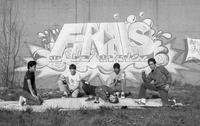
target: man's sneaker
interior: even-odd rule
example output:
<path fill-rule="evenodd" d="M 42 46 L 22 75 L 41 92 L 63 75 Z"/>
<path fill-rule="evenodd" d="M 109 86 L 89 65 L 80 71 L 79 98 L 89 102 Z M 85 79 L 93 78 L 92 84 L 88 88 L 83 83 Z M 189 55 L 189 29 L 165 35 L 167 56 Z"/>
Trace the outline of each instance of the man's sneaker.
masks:
<path fill-rule="evenodd" d="M 26 98 L 25 98 L 22 96 L 20 96 L 19 99 L 19 105 L 22 106 L 26 105 Z"/>
<path fill-rule="evenodd" d="M 99 104 L 101 102 L 97 101 L 94 101 L 94 103 Z"/>
<path fill-rule="evenodd" d="M 144 98 L 142 98 L 135 101 L 135 103 L 137 103 L 139 105 L 145 105 L 146 103 L 146 99 Z"/>
<path fill-rule="evenodd" d="M 125 93 L 123 91 L 121 94 L 121 98 L 124 99 L 125 99 Z"/>
<path fill-rule="evenodd" d="M 62 95 L 62 98 L 68 98 L 68 96 L 64 95 Z"/>
<path fill-rule="evenodd" d="M 166 104 L 163 104 L 163 106 L 173 107 L 176 106 L 183 106 L 183 104 L 181 103 L 177 103 L 175 99 L 169 99 L 168 102 L 167 106 Z"/>
<path fill-rule="evenodd" d="M 120 92 L 117 92 L 115 93 L 118 98 L 120 97 Z"/>
<path fill-rule="evenodd" d="M 66 98 L 70 96 L 66 93 L 65 92 L 62 96 L 62 98 Z"/>
<path fill-rule="evenodd" d="M 91 101 L 96 99 L 93 97 L 89 97 L 84 101 Z"/>

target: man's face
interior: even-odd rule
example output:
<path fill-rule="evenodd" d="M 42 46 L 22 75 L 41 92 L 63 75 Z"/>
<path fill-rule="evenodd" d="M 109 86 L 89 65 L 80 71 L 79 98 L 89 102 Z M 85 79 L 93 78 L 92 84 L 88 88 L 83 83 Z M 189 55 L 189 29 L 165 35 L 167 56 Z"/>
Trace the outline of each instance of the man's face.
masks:
<path fill-rule="evenodd" d="M 114 68 L 114 72 L 117 74 L 119 74 L 120 70 L 119 68 Z"/>
<path fill-rule="evenodd" d="M 112 94 L 109 96 L 109 99 L 111 103 L 115 103 L 117 100 L 117 96 L 116 96 Z"/>
<path fill-rule="evenodd" d="M 75 75 L 76 71 L 76 69 L 70 69 L 70 71 L 71 75 Z"/>
<path fill-rule="evenodd" d="M 36 65 L 35 65 L 31 67 L 30 66 L 29 71 L 34 72 L 36 71 Z"/>
<path fill-rule="evenodd" d="M 149 68 L 150 66 L 151 70 L 154 70 L 156 66 L 157 65 L 153 63 L 155 62 L 150 61 L 149 64 Z"/>

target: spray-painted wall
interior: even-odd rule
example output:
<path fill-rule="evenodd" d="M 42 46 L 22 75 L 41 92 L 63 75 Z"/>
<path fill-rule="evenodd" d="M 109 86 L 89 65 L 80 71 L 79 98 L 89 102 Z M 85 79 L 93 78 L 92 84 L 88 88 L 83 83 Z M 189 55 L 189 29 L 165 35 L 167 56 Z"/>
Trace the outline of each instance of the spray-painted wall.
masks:
<path fill-rule="evenodd" d="M 36 60 L 38 64 L 38 74 L 37 83 L 43 88 L 56 87 L 56 80 L 58 75 L 67 71 L 70 63 L 77 64 L 77 70 L 81 73 L 82 77 L 87 77 L 92 80 L 98 76 L 101 80 L 106 81 L 112 69 L 113 62 L 119 62 L 126 72 L 129 85 L 136 84 L 133 82 L 141 82 L 140 72 L 143 70 L 149 70 L 147 60 L 150 57 L 155 57 L 159 65 L 165 65 L 175 78 L 195 85 L 200 84 L 200 66 L 199 62 L 200 56 L 200 33 L 200 16 L 198 13 L 200 10 L 200 0 L 110 0 L 36 0 L 32 1 L 28 0 L 14 0 L 10 1 L 18 13 L 18 17 L 23 21 L 24 27 L 24 34 L 23 38 L 26 46 L 22 46 L 20 54 L 23 60 L 28 61 L 32 59 Z M 27 66 L 21 66 L 17 70 L 25 70 Z"/>

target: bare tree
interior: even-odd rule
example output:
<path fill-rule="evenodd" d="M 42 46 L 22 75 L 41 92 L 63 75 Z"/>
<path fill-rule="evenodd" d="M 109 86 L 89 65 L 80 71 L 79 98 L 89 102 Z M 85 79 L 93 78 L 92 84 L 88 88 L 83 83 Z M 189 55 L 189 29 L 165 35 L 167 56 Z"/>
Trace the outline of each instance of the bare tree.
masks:
<path fill-rule="evenodd" d="M 19 22 L 17 19 L 18 16 L 16 12 L 13 8 L 12 1 L 2 0 L 1 3 L 2 7 L 1 5 L 2 12 L 0 15 L 0 78 L 1 86 L 11 87 L 14 86 L 15 78 L 16 80 L 15 69 L 16 65 L 22 38 L 22 32 L 23 26 L 21 26 L 20 27 Z"/>

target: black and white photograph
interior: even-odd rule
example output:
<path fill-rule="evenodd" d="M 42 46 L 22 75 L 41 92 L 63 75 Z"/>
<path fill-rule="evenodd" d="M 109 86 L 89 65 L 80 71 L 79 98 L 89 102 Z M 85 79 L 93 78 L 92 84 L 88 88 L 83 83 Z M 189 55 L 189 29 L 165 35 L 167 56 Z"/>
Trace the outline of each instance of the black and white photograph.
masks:
<path fill-rule="evenodd" d="M 200 12 L 200 0 L 0 0 L 0 126 L 200 126 L 200 121 Z"/>

